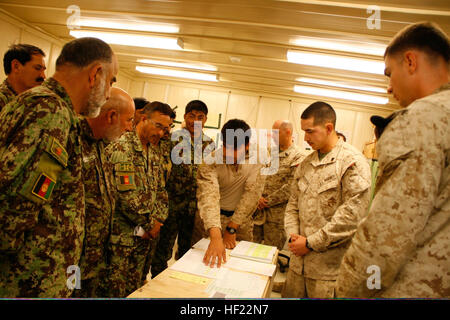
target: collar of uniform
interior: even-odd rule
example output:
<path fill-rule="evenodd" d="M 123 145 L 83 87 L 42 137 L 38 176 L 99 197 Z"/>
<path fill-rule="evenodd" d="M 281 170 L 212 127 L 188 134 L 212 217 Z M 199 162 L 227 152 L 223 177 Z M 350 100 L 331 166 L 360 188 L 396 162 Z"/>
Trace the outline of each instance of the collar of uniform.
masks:
<path fill-rule="evenodd" d="M 279 153 L 279 157 L 288 157 L 292 151 L 295 147 L 295 145 L 293 142 L 286 150 L 282 151 Z"/>
<path fill-rule="evenodd" d="M 73 113 L 75 112 L 73 108 L 72 102 L 67 92 L 63 86 L 52 77 L 43 82 L 42 85 L 46 87 L 57 94 L 59 96 L 66 102 L 69 108 Z"/>
<path fill-rule="evenodd" d="M 127 138 L 131 143 L 132 144 L 135 151 L 138 152 L 143 152 L 143 148 L 142 143 L 138 136 L 136 131 L 134 129 L 134 131 L 126 133 L 127 134 Z"/>
<path fill-rule="evenodd" d="M 18 95 L 12 87 L 9 82 L 7 78 L 3 81 L 3 83 L 8 89 L 9 90 L 15 95 L 17 96 Z"/>
<path fill-rule="evenodd" d="M 322 165 L 333 163 L 335 162 L 339 153 L 342 148 L 344 141 L 340 139 L 339 138 L 336 144 L 330 152 L 328 152 L 322 160 L 319 160 L 318 150 L 314 151 L 313 159 L 311 163 L 313 166 L 317 166 Z"/>
<path fill-rule="evenodd" d="M 89 124 L 87 120 L 83 117 L 79 117 L 80 125 L 83 136 L 86 140 L 92 141 L 96 141 L 96 140 L 92 131 L 92 129 Z"/>

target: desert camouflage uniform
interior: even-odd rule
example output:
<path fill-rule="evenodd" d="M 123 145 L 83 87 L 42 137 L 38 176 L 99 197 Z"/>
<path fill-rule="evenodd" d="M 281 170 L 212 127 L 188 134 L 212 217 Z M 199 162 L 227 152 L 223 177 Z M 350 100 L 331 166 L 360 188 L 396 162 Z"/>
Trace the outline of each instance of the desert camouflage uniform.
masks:
<path fill-rule="evenodd" d="M 396 112 L 394 118 L 386 127 L 377 144 L 379 171 L 374 199 L 367 217 L 361 222 L 349 248 L 343 259 L 337 283 L 337 295 L 341 297 L 369 297 L 408 298 L 412 297 L 431 298 L 450 298 L 450 123 L 450 85 L 448 84 L 435 93 L 414 102 L 405 109 Z M 380 269 L 380 289 L 373 288 L 375 281 L 368 278 L 376 272 L 368 270 L 371 265 Z"/>
<path fill-rule="evenodd" d="M 159 182 L 162 173 L 159 166 L 155 163 L 152 152 L 150 147 L 145 151 L 135 131 L 123 135 L 117 142 L 110 144 L 107 148 L 107 155 L 114 168 L 114 187 L 116 194 L 115 210 L 113 216 L 112 229 L 107 253 L 109 269 L 108 283 L 109 287 L 107 296 L 114 297 L 125 297 L 143 285 L 144 271 L 147 257 L 150 253 L 150 240 L 134 235 L 135 228 L 140 227 L 147 232 L 153 228 L 157 219 L 163 224 L 168 212 L 160 209 L 161 201 L 167 201 L 159 190 L 164 187 Z"/>
<path fill-rule="evenodd" d="M 66 284 L 70 274 L 66 273 L 69 266 L 78 264 L 81 255 L 84 232 L 84 217 L 85 213 L 84 190 L 82 179 L 82 156 L 79 121 L 75 113 L 70 99 L 64 88 L 54 79 L 50 78 L 41 85 L 25 92 L 3 109 L 0 127 L 0 297 L 69 297 L 72 293 Z"/>
<path fill-rule="evenodd" d="M 336 145 L 323 159 L 319 160 L 317 150 L 306 157 L 296 170 L 290 198 L 286 208 L 285 219 L 285 227 L 288 238 L 292 234 L 298 234 L 307 238 L 309 245 L 314 250 L 302 257 L 291 254 L 290 266 L 282 296 L 289 297 L 332 298 L 334 294 L 334 286 L 342 257 L 347 249 L 356 230 L 358 222 L 366 215 L 370 194 L 371 172 L 366 158 L 354 147 L 339 139 Z"/>
<path fill-rule="evenodd" d="M 2 110 L 4 106 L 16 98 L 17 95 L 13 88 L 10 85 L 6 78 L 0 86 L 0 111 Z"/>
<path fill-rule="evenodd" d="M 184 156 L 182 148 L 190 150 L 190 162 L 177 164 L 172 162 L 172 171 L 167 186 L 169 197 L 169 216 L 161 230 L 160 237 L 153 260 L 152 267 L 152 277 L 154 277 L 167 268 L 167 262 L 172 256 L 172 252 L 175 241 L 178 234 L 178 250 L 175 258 L 178 259 L 186 253 L 191 248 L 191 241 L 194 224 L 195 213 L 197 209 L 197 197 L 196 199 L 197 185 L 196 181 L 198 165 L 194 159 L 194 143 L 191 139 L 190 133 L 185 128 L 174 133 L 173 137 L 177 137 L 180 140 L 171 142 L 172 147 L 169 152 L 175 147 L 174 151 L 181 161 Z M 208 137 L 203 135 L 199 139 L 201 147 L 197 149 L 203 154 L 206 146 L 214 142 Z M 189 160 L 186 156 L 186 162 Z"/>
<path fill-rule="evenodd" d="M 279 153 L 279 166 L 278 170 L 274 175 L 267 175 L 264 190 L 262 195 L 268 202 L 268 208 L 261 210 L 258 209 L 255 213 L 258 223 L 255 219 L 254 234 L 254 242 L 262 243 L 263 239 L 265 245 L 275 246 L 281 251 L 286 241 L 286 234 L 284 228 L 284 215 L 286 206 L 289 199 L 291 186 L 294 176 L 294 172 L 297 167 L 305 157 L 299 147 L 293 144 L 288 149 Z"/>
<path fill-rule="evenodd" d="M 113 176 L 112 171 L 112 165 L 107 161 L 105 151 L 105 142 L 102 140 L 96 140 L 87 121 L 84 118 L 81 122 L 83 151 L 83 179 L 85 190 L 86 216 L 85 219 L 85 235 L 82 254 L 80 262 L 81 280 L 81 290 L 74 290 L 73 297 L 102 297 L 105 295 L 104 288 L 107 276 L 106 250 L 110 234 L 112 215 L 114 208 L 114 196 L 110 180 Z"/>
<path fill-rule="evenodd" d="M 252 215 L 257 206 L 257 203 L 262 194 L 266 177 L 260 173 L 264 165 L 247 163 L 237 164 L 225 164 L 225 159 L 223 164 L 216 163 L 210 164 L 203 163 L 199 165 L 197 176 L 197 192 L 198 208 L 195 219 L 192 240 L 193 244 L 205 237 L 209 237 L 208 230 L 213 227 L 219 227 L 224 231 L 229 222 L 232 221 L 239 225 L 236 235 L 236 240 L 253 241 L 253 222 Z M 231 178 L 236 180 L 245 179 L 245 183 L 242 189 L 242 195 L 236 207 L 232 216 L 228 217 L 221 214 L 221 200 L 222 184 L 225 179 Z M 222 149 L 218 149 L 211 153 L 211 158 L 217 158 L 222 157 Z"/>

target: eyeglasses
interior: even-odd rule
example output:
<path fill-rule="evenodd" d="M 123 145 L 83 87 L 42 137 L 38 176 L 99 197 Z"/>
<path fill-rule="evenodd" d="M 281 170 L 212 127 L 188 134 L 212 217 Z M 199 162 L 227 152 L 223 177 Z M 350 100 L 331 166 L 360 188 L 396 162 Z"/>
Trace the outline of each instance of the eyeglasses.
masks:
<path fill-rule="evenodd" d="M 167 133 L 171 131 L 170 130 L 175 126 L 173 124 L 168 127 L 165 126 L 159 123 L 152 120 L 153 119 L 148 119 L 157 129 Z"/>

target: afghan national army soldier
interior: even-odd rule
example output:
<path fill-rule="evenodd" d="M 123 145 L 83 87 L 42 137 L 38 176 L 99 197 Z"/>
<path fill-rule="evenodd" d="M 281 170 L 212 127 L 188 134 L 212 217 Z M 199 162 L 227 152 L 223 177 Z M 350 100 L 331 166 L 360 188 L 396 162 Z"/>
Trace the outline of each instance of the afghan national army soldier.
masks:
<path fill-rule="evenodd" d="M 0 164 L 0 297 L 69 297 L 78 281 L 69 281 L 67 272 L 75 273 L 80 259 L 84 232 L 85 204 L 82 176 L 82 147 L 80 141 L 80 125 L 77 113 L 89 117 L 95 117 L 104 103 L 109 97 L 111 84 L 114 80 L 118 70 L 117 61 L 110 47 L 102 41 L 94 38 L 80 38 L 65 44 L 56 62 L 56 71 L 53 77 L 47 80 L 43 84 L 19 95 L 15 101 L 5 106 L 0 123 Z"/>
<path fill-rule="evenodd" d="M 194 224 L 193 243 L 206 236 L 210 236 L 211 241 L 204 257 L 204 263 L 212 266 L 216 264 L 221 265 L 222 259 L 226 262 L 225 248 L 234 248 L 237 240 L 253 241 L 253 224 L 252 215 L 255 210 L 264 187 L 264 177 L 261 173 L 263 165 L 249 161 L 248 151 L 250 146 L 251 130 L 245 120 L 233 119 L 226 122 L 221 131 L 224 146 L 212 152 L 199 167 L 197 177 L 197 186 L 198 212 Z"/>
<path fill-rule="evenodd" d="M 136 131 L 123 135 L 119 141 L 108 146 L 107 151 L 111 162 L 114 167 L 114 184 L 117 192 L 115 210 L 113 215 L 112 230 L 108 248 L 109 272 L 108 281 L 109 287 L 107 295 L 111 297 L 125 297 L 140 287 L 145 279 L 145 270 L 152 247 L 168 214 L 168 199 L 164 184 L 161 178 L 164 174 L 161 164 L 155 160 L 154 148 L 166 131 L 170 130 L 173 119 L 173 110 L 166 104 L 159 102 L 153 102 L 143 107 L 141 120 L 136 127 Z"/>
<path fill-rule="evenodd" d="M 281 251 L 286 241 L 286 234 L 284 230 L 284 218 L 285 208 L 290 196 L 290 190 L 294 175 L 295 170 L 305 156 L 301 152 L 300 148 L 295 145 L 292 140 L 293 126 L 289 121 L 277 120 L 272 127 L 273 133 L 272 138 L 279 149 L 279 161 L 278 170 L 275 174 L 267 176 L 263 193 L 258 203 L 258 209 L 256 215 L 254 230 L 254 241 L 260 243 L 264 240 L 264 244 L 277 247 Z"/>
<path fill-rule="evenodd" d="M 172 108 L 172 112 L 169 110 L 170 106 L 166 104 L 156 101 L 154 101 L 148 105 L 149 110 L 165 108 L 170 118 L 170 124 L 161 131 L 156 124 L 154 128 L 164 133 L 161 137 L 157 135 L 153 138 L 150 146 L 151 150 L 150 155 L 155 168 L 159 168 L 159 175 L 157 182 L 160 187 L 157 196 L 160 205 L 155 209 L 159 210 L 154 213 L 157 216 L 164 216 L 168 217 L 169 211 L 169 198 L 168 194 L 169 180 L 172 170 L 171 151 L 173 144 L 171 140 L 171 131 L 173 127 L 173 122 L 176 118 L 176 114 Z M 152 239 L 150 243 L 151 246 L 150 253 L 147 257 L 142 280 L 145 281 L 150 271 L 161 234 L 159 233 L 156 239 Z M 167 217 L 163 225 L 161 225 L 161 230 L 167 221 Z"/>
<path fill-rule="evenodd" d="M 355 148 L 337 137 L 335 129 L 336 115 L 332 107 L 324 102 L 315 102 L 302 112 L 301 121 L 301 126 L 305 133 L 305 139 L 315 151 L 306 157 L 298 167 L 295 173 L 290 198 L 286 208 L 285 217 L 285 229 L 290 238 L 289 249 L 291 253 L 290 265 L 282 295 L 286 297 L 334 298 L 334 288 L 341 260 L 350 243 L 359 222 L 366 215 L 369 202 L 371 175 L 367 159 Z"/>
<path fill-rule="evenodd" d="M 449 37 L 435 24 L 423 22 L 405 27 L 390 43 L 385 52 L 385 73 L 390 79 L 388 90 L 404 109 L 394 112 L 389 118 L 372 117 L 380 135 L 377 145 L 379 171 L 373 200 L 367 218 L 362 221 L 342 262 L 336 287 L 338 297 L 431 298 L 450 298 L 450 290 L 450 117 L 450 44 Z"/>
<path fill-rule="evenodd" d="M 191 247 L 191 242 L 194 223 L 195 213 L 197 209 L 197 200 L 196 196 L 197 188 L 197 184 L 196 179 L 198 166 L 206 146 L 213 142 L 211 139 L 203 134 L 202 130 L 207 119 L 208 110 L 206 104 L 199 100 L 193 100 L 186 105 L 184 118 L 186 125 L 186 129 L 182 129 L 172 134 L 172 147 L 169 151 L 173 150 L 172 161 L 172 169 L 167 187 L 169 198 L 169 215 L 164 225 L 161 229 L 160 237 L 153 260 L 151 269 L 152 277 L 156 276 L 162 271 L 167 268 L 167 262 L 172 256 L 172 252 L 176 237 L 177 238 L 178 248 L 176 259 L 184 255 Z M 197 155 L 198 161 L 195 161 Z"/>
<path fill-rule="evenodd" d="M 45 79 L 45 72 L 46 67 L 44 58 L 45 54 L 41 49 L 35 46 L 26 44 L 13 44 L 4 55 L 4 70 L 7 77 L 0 86 L 0 111 L 8 103 L 15 99 L 15 97 L 25 91 L 41 84 Z"/>
<path fill-rule="evenodd" d="M 107 280 L 107 272 L 106 249 L 108 243 L 114 205 L 114 196 L 111 185 L 112 167 L 106 158 L 105 151 L 106 145 L 117 140 L 124 132 L 133 130 L 134 102 L 126 92 L 118 88 L 111 88 L 111 94 L 109 100 L 103 105 L 99 117 L 81 120 L 83 156 L 83 177 L 85 192 L 86 215 L 85 220 L 85 235 L 82 254 L 79 266 L 81 275 L 81 290 L 74 290 L 73 297 L 99 297 L 106 296 L 104 290 Z"/>

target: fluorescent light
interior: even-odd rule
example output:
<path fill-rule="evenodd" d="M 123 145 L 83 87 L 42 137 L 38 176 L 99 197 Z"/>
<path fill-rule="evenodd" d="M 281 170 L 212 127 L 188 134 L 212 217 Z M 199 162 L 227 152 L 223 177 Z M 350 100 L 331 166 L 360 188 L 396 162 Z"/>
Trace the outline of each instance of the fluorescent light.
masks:
<path fill-rule="evenodd" d="M 142 35 L 128 34 L 108 32 L 86 31 L 76 30 L 71 30 L 69 34 L 76 38 L 87 37 L 94 37 L 102 40 L 110 44 L 114 44 L 140 47 L 179 50 L 183 50 L 183 44 L 181 38 L 172 38 L 153 36 Z"/>
<path fill-rule="evenodd" d="M 178 62 L 169 61 L 165 61 L 148 59 L 138 59 L 137 62 L 148 64 L 153 64 L 167 66 L 184 68 L 191 69 L 195 69 L 209 71 L 217 71 L 217 67 L 211 65 L 203 64 L 194 64 Z"/>
<path fill-rule="evenodd" d="M 194 72 L 184 71 L 169 69 L 158 68 L 142 66 L 136 66 L 136 70 L 144 73 L 151 74 L 173 77 L 185 78 L 190 79 L 206 81 L 212 81 L 217 82 L 219 77 L 215 74 L 210 74 Z"/>
<path fill-rule="evenodd" d="M 370 95 L 346 92 L 335 90 L 326 89 L 296 85 L 294 87 L 294 91 L 300 93 L 321 96 L 350 100 L 361 102 L 379 104 L 388 104 L 389 99 L 385 97 L 379 97 Z"/>
<path fill-rule="evenodd" d="M 179 28 L 177 25 L 160 23 L 151 23 L 139 21 L 126 21 L 119 19 L 104 19 L 100 18 L 80 17 L 75 24 L 79 26 L 91 27 L 104 28 L 116 29 L 131 30 L 152 32 L 171 33 L 179 33 Z"/>
<path fill-rule="evenodd" d="M 384 62 L 366 59 L 345 57 L 333 55 L 311 53 L 307 52 L 288 50 L 287 55 L 287 59 L 289 62 L 306 65 L 322 67 L 336 69 L 353 71 L 366 73 L 370 73 L 384 75 L 384 69 L 385 67 Z"/>
<path fill-rule="evenodd" d="M 376 92 L 381 93 L 386 93 L 387 91 L 388 90 L 382 88 L 369 86 L 365 86 L 355 85 L 339 82 L 334 82 L 326 80 L 310 78 L 305 78 L 301 77 L 303 78 L 297 78 L 296 81 L 307 83 L 314 84 L 329 86 L 343 88 L 354 89 L 364 91 Z"/>
<path fill-rule="evenodd" d="M 384 56 L 386 45 L 377 44 L 373 43 L 355 42 L 350 41 L 334 40 L 322 39 L 305 37 L 301 37 L 291 41 L 291 43 L 296 45 L 305 47 L 322 49 L 335 51 L 339 51 L 350 52 L 380 56 Z"/>

